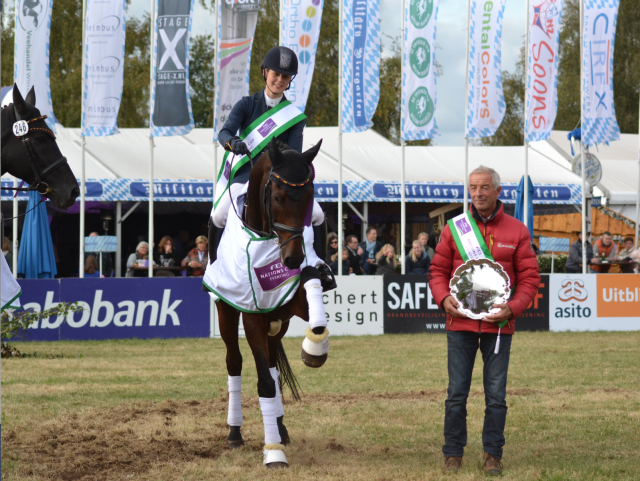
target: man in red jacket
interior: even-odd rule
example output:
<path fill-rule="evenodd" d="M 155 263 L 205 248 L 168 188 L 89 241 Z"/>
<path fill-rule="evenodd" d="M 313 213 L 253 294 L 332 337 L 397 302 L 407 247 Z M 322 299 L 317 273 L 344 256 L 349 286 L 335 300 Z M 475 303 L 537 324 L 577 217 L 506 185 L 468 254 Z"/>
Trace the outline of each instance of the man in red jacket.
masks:
<path fill-rule="evenodd" d="M 494 304 L 500 311 L 481 320 L 470 319 L 457 310 L 458 302 L 450 293 L 449 283 L 456 269 L 464 263 L 449 227 L 445 227 L 430 267 L 429 282 L 434 301 L 447 313 L 448 372 L 449 376 L 448 397 L 445 403 L 444 444 L 445 467 L 446 471 L 457 471 L 461 465 L 464 448 L 467 442 L 466 405 L 477 351 L 480 347 L 484 364 L 483 379 L 486 406 L 483 433 L 484 459 L 484 470 L 491 474 L 502 474 L 501 460 L 505 443 L 504 432 L 507 411 L 506 398 L 506 388 L 510 349 L 515 319 L 520 316 L 537 293 L 540 280 L 538 263 L 532 248 L 528 229 L 518 220 L 504 213 L 502 204 L 498 199 L 501 189 L 499 175 L 495 170 L 482 166 L 471 172 L 469 179 L 469 191 L 472 202 L 472 214 L 486 245 L 495 261 L 502 266 L 515 290 L 506 304 Z M 499 329 L 498 323 L 508 321 L 500 330 L 501 336 L 498 353 L 494 355 Z"/>

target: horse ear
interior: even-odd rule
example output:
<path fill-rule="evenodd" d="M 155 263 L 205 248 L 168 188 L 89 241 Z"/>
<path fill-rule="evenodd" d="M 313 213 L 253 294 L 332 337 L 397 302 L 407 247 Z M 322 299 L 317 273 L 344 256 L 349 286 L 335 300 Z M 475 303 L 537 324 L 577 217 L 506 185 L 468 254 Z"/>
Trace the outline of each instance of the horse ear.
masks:
<path fill-rule="evenodd" d="M 26 105 L 21 93 L 18 88 L 17 84 L 14 84 L 13 91 L 13 103 L 19 114 L 24 115 L 28 115 L 29 111 L 28 107 Z"/>
<path fill-rule="evenodd" d="M 284 158 L 277 145 L 277 142 L 274 136 L 271 141 L 269 145 L 269 158 L 271 161 L 273 168 L 276 169 L 280 167 L 284 164 Z"/>
<path fill-rule="evenodd" d="M 310 165 L 313 161 L 317 155 L 320 149 L 322 143 L 322 139 L 320 139 L 320 141 L 313 147 L 308 150 L 301 155 L 303 155 L 306 162 Z"/>
<path fill-rule="evenodd" d="M 35 88 L 36 87 L 32 86 L 27 95 L 26 100 L 25 98 L 26 103 L 27 103 L 34 107 L 36 106 L 36 99 Z"/>

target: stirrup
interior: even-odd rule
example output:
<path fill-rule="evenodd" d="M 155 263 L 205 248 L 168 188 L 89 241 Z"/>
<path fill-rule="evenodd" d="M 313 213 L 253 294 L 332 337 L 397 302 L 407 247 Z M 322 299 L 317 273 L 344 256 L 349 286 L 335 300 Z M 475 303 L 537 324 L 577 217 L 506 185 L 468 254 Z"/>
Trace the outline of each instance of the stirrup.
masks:
<path fill-rule="evenodd" d="M 288 462 L 284 452 L 284 446 L 280 444 L 269 444 L 264 446 L 263 455 L 264 455 L 263 464 L 269 468 L 273 469 L 284 468 L 288 467 Z"/>
<path fill-rule="evenodd" d="M 321 367 L 326 361 L 328 357 L 329 345 L 328 337 L 330 332 L 328 330 L 325 326 L 323 333 L 319 334 L 315 334 L 309 326 L 306 331 L 306 336 L 302 344 L 301 356 L 304 363 L 307 367 L 317 368 Z"/>

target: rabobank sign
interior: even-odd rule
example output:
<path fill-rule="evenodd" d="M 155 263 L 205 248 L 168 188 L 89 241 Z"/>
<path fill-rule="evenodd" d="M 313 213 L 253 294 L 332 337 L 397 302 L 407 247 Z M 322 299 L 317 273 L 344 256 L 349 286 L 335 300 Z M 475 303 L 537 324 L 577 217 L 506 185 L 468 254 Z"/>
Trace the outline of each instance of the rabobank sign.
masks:
<path fill-rule="evenodd" d="M 41 319 L 30 326 L 28 340 L 86 340 L 142 338 L 210 337 L 210 305 L 209 296 L 201 290 L 201 278 L 153 279 L 142 278 L 126 279 L 105 279 L 19 280 L 22 290 L 21 302 L 24 308 L 40 311 L 55 307 L 60 302 L 78 302 L 83 310 L 65 315 Z"/>

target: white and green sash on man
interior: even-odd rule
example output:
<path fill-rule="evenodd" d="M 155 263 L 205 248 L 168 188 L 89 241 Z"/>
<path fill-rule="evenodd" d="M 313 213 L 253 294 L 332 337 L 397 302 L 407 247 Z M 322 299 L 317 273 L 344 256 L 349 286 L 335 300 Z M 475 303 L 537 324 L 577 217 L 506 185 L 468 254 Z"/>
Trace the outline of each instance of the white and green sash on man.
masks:
<path fill-rule="evenodd" d="M 240 135 L 240 139 L 245 142 L 253 158 L 263 150 L 273 138 L 280 135 L 292 126 L 305 119 L 306 115 L 289 101 L 285 100 L 263 114 L 248 126 Z M 214 204 L 214 209 L 218 204 L 221 198 L 226 192 L 237 171 L 251 159 L 246 155 L 240 156 L 234 155 L 230 152 L 226 152 L 224 156 L 223 161 L 216 184 L 216 198 Z"/>

